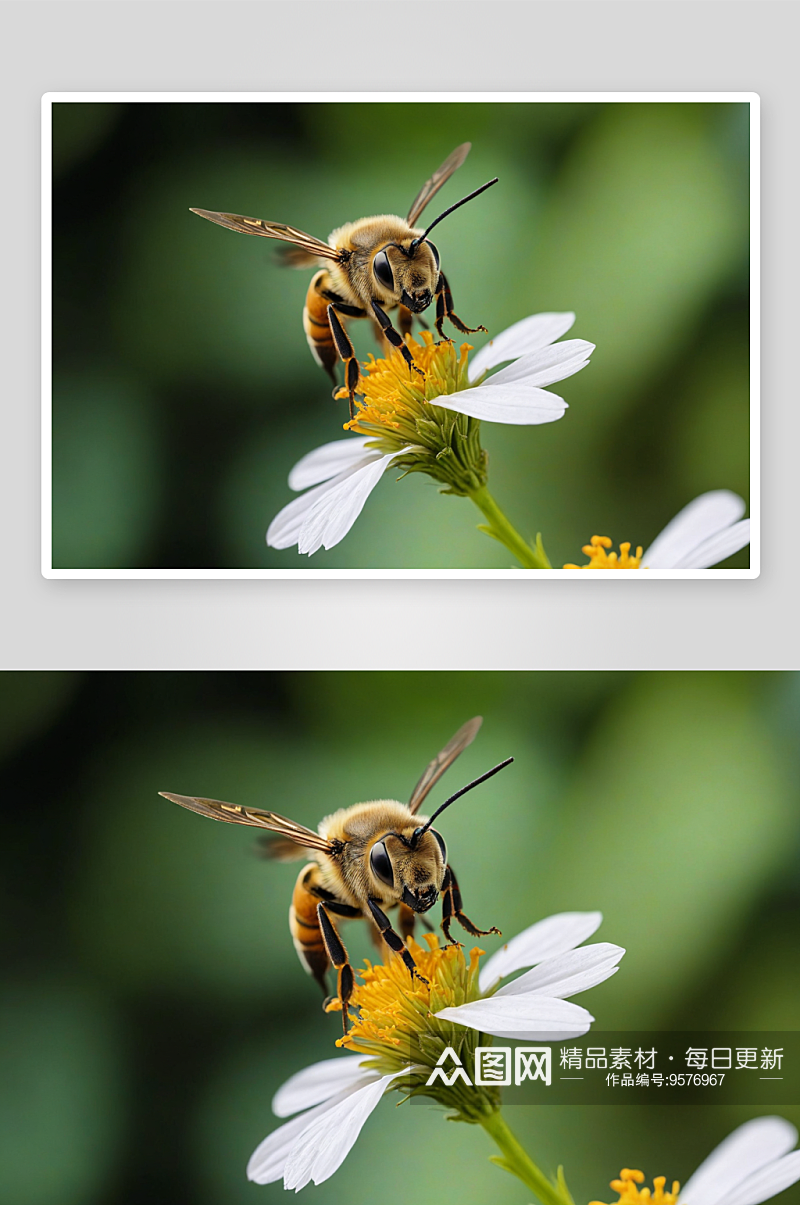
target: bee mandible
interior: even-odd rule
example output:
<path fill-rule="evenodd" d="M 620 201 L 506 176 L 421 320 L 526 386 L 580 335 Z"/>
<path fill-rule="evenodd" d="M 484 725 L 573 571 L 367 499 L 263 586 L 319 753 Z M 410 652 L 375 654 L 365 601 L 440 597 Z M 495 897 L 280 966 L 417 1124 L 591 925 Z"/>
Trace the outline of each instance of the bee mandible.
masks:
<path fill-rule="evenodd" d="M 402 959 L 413 978 L 423 979 L 404 941 L 413 934 L 416 915 L 427 913 L 442 895 L 442 926 L 448 944 L 457 944 L 449 931 L 454 919 L 473 937 L 499 933 L 498 929 L 481 930 L 464 914 L 458 883 L 448 862 L 444 838 L 431 824 L 450 804 L 512 762 L 507 758 L 451 796 L 428 818 L 417 814 L 423 802 L 439 779 L 475 736 L 483 720 L 477 716 L 464 725 L 429 764 L 412 792 L 408 805 L 394 800 L 376 800 L 340 809 L 321 820 L 317 832 L 273 812 L 214 800 L 160 792 L 163 797 L 212 819 L 266 829 L 278 835 L 267 842 L 267 855 L 284 861 L 303 857 L 307 848 L 313 860 L 301 869 L 294 887 L 289 918 L 291 935 L 302 965 L 327 994 L 326 976 L 330 964 L 337 970 L 337 994 L 341 1003 L 345 1035 L 348 1029 L 348 1004 L 354 988 L 354 975 L 346 950 L 332 918 L 363 918 L 370 924 L 373 938 Z M 397 907 L 398 934 L 386 913 Z"/>
<path fill-rule="evenodd" d="M 455 315 L 451 291 L 440 265 L 439 249 L 427 238 L 431 230 L 451 213 L 498 182 L 494 178 L 444 211 L 424 231 L 415 225 L 428 203 L 466 158 L 472 145 L 467 142 L 456 148 L 423 186 L 411 206 L 406 219 L 384 214 L 347 223 L 330 233 L 328 244 L 289 225 L 239 215 L 194 208 L 193 213 L 238 232 L 284 241 L 292 245 L 283 252 L 285 261 L 297 267 L 318 267 L 308 289 L 303 315 L 303 325 L 313 357 L 337 385 L 335 365 L 342 360 L 352 416 L 360 368 L 346 328 L 348 319 L 371 318 L 380 343 L 386 348 L 395 348 L 403 355 L 411 371 L 420 372 L 403 337 L 411 331 L 412 316 L 425 311 L 436 298 L 436 329 L 440 339 L 446 339 L 442 329 L 445 318 L 462 333 L 485 331 L 486 327 L 469 328 Z M 394 327 L 388 313 L 396 308 L 399 331 Z"/>

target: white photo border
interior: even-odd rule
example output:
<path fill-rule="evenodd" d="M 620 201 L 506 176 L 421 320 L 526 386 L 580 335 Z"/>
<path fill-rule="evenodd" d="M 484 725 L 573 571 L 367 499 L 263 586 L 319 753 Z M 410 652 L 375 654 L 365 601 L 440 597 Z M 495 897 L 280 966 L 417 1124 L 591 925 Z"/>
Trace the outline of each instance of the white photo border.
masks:
<path fill-rule="evenodd" d="M 600 570 L 450 569 L 113 569 L 54 568 L 52 564 L 52 104 L 57 103 L 413 103 L 747 103 L 750 110 L 750 514 L 751 522 L 750 567 L 745 569 L 647 570 L 648 579 L 755 579 L 760 573 L 760 97 L 754 92 L 321 92 L 49 92 L 42 96 L 41 181 L 41 298 L 41 431 L 41 573 L 45 579 L 207 579 L 211 580 L 344 579 L 492 579 L 499 580 L 582 579 L 641 580 L 641 574 Z"/>

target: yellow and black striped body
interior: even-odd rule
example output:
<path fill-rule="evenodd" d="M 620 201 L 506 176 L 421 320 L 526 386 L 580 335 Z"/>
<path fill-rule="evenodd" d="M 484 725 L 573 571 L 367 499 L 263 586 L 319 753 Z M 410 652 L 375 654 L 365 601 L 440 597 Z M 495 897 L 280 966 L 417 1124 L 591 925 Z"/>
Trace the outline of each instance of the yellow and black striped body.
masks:
<path fill-rule="evenodd" d="M 326 992 L 325 975 L 330 963 L 319 923 L 317 908 L 320 897 L 312 893 L 311 887 L 316 884 L 320 868 L 315 862 L 303 867 L 298 876 L 293 892 L 289 913 L 289 926 L 294 945 L 302 965 L 322 986 Z"/>
<path fill-rule="evenodd" d="M 303 311 L 303 325 L 309 347 L 316 362 L 336 381 L 334 369 L 338 359 L 338 355 L 328 317 L 328 301 L 323 292 L 330 280 L 328 272 L 323 269 L 316 273 L 309 286 Z"/>

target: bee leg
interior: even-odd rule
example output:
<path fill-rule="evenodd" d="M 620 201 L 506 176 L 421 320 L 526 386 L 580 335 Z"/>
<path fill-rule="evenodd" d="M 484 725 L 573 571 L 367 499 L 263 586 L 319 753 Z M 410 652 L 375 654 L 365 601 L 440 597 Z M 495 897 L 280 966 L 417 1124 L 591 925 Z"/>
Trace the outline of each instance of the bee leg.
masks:
<path fill-rule="evenodd" d="M 359 378 L 359 367 L 354 348 L 337 314 L 333 302 L 327 306 L 328 320 L 339 357 L 344 363 L 345 387 L 348 391 L 350 412 L 350 418 L 354 418 L 354 397 Z"/>
<path fill-rule="evenodd" d="M 353 971 L 348 958 L 347 952 L 322 902 L 317 905 L 317 913 L 323 937 L 329 958 L 338 973 L 337 995 L 341 1003 L 344 1034 L 348 1034 L 348 1005 L 354 989 L 354 978 Z"/>
<path fill-rule="evenodd" d="M 481 325 L 476 328 L 470 328 L 463 323 L 454 312 L 452 306 L 452 295 L 446 278 L 443 273 L 440 273 L 436 291 L 436 328 L 440 338 L 448 342 L 453 342 L 443 333 L 442 326 L 445 318 L 462 333 L 475 333 L 480 330 L 486 332 L 487 328 Z"/>
<path fill-rule="evenodd" d="M 411 354 L 400 333 L 395 330 L 388 316 L 376 301 L 372 300 L 371 305 L 384 337 L 390 345 L 400 352 L 411 370 L 415 371 L 424 378 L 424 373 L 415 363 Z"/>
<path fill-rule="evenodd" d="M 405 339 L 405 336 L 411 333 L 414 314 L 408 308 L 402 305 L 398 305 L 396 320 L 401 336 Z M 423 320 L 417 316 L 421 326 L 425 326 Z"/>
<path fill-rule="evenodd" d="M 429 982 L 418 973 L 413 957 L 406 948 L 403 941 L 398 934 L 394 931 L 388 918 L 382 910 L 373 900 L 369 899 L 368 903 L 370 911 L 383 939 L 392 951 L 400 955 L 411 975 L 412 979 L 416 978 L 425 983 Z"/>
<path fill-rule="evenodd" d="M 415 922 L 415 913 L 408 906 L 401 902 L 398 911 L 398 926 L 401 935 L 404 942 L 414 934 Z"/>
<path fill-rule="evenodd" d="M 442 886 L 443 908 L 443 914 L 442 927 L 449 944 L 460 944 L 453 939 L 450 933 L 450 927 L 454 918 L 469 933 L 474 936 L 483 936 L 491 934 L 500 934 L 499 930 L 493 927 L 486 931 L 480 930 L 465 915 L 462 910 L 462 899 L 454 873 L 448 864 Z"/>

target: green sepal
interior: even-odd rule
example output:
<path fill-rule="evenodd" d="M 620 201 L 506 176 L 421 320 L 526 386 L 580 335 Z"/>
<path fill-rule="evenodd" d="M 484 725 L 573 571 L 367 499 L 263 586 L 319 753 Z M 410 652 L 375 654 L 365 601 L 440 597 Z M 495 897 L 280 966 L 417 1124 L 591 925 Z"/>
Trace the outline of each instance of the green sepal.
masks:
<path fill-rule="evenodd" d="M 489 1161 L 494 1164 L 513 1175 L 517 1175 L 515 1168 L 506 1160 L 500 1156 L 493 1155 L 489 1157 Z"/>
<path fill-rule="evenodd" d="M 537 553 L 545 563 L 545 568 L 553 568 L 545 552 L 542 540 L 541 533 L 537 533 L 535 542 L 534 543 L 534 547 Z"/>
<path fill-rule="evenodd" d="M 505 547 L 505 542 L 495 532 L 492 528 L 487 525 L 479 524 L 477 526 L 477 530 L 486 534 L 500 543 Z"/>
<path fill-rule="evenodd" d="M 574 1205 L 573 1198 L 572 1198 L 567 1186 L 562 1165 L 559 1165 L 557 1173 L 556 1182 L 558 1188 L 568 1205 Z"/>

